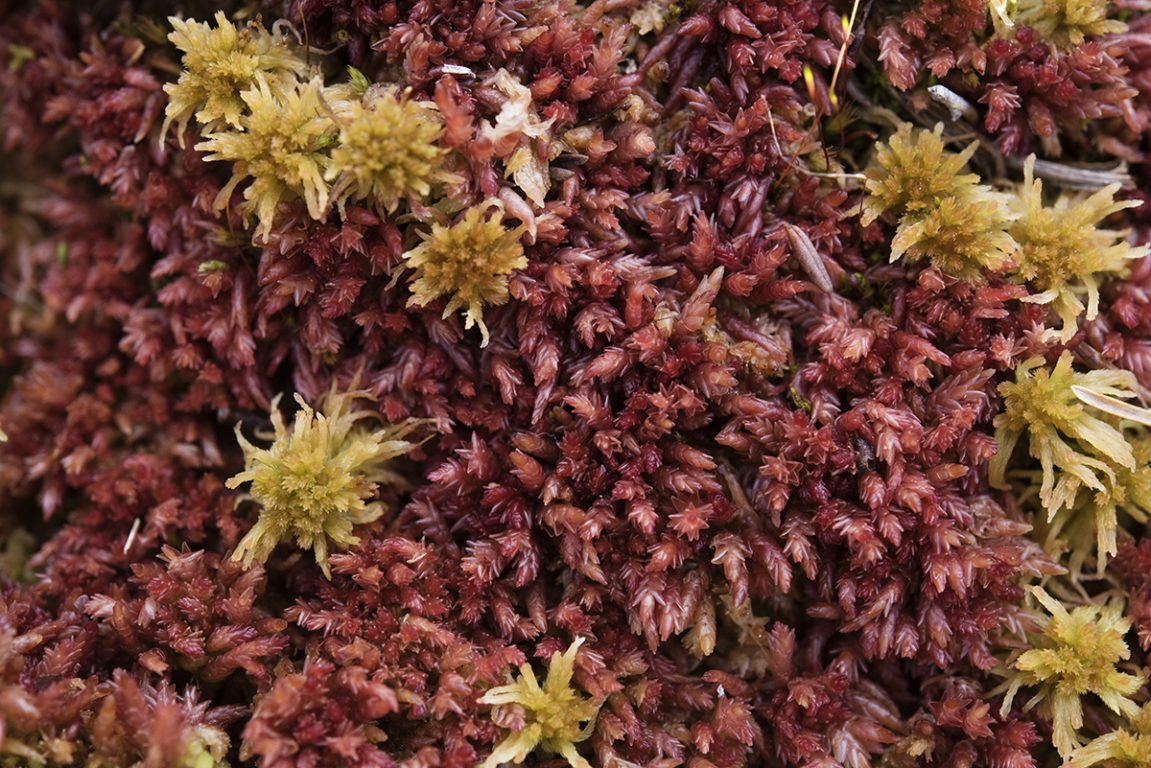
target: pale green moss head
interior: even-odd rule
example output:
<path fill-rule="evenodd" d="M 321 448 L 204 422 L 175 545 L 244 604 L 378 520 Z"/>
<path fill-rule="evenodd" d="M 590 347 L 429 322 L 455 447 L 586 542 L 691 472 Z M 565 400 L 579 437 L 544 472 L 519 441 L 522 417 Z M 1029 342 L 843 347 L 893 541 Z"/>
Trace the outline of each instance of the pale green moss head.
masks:
<path fill-rule="evenodd" d="M 319 78 L 296 83 L 291 89 L 279 95 L 262 74 L 257 74 L 254 86 L 240 94 L 249 113 L 241 120 L 242 130 L 222 130 L 208 134 L 206 140 L 196 145 L 197 150 L 207 152 L 205 160 L 233 162 L 233 176 L 217 196 L 215 204 L 218 209 L 226 207 L 234 189 L 248 178 L 252 179 L 244 190 L 245 214 L 257 218 L 256 238 L 265 238 L 271 231 L 279 202 L 299 198 L 305 201 L 310 216 L 317 220 L 323 217 L 328 205 L 329 189 L 324 177 L 329 161 L 328 152 L 337 135 L 337 127 L 322 102 L 322 85 Z"/>
<path fill-rule="evenodd" d="M 385 211 L 392 212 L 406 199 L 421 200 L 428 197 L 435 187 L 451 182 L 456 178 L 442 168 L 446 151 L 437 144 L 443 129 L 441 116 L 432 102 L 411 100 L 386 90 L 375 92 L 369 91 L 364 102 L 351 102 L 341 122 L 339 141 L 333 151 L 326 178 L 335 183 L 334 198 L 341 207 L 346 201 L 365 201 Z"/>
<path fill-rule="evenodd" d="M 1017 0 L 1015 20 L 1018 24 L 1034 28 L 1044 39 L 1061 49 L 1067 49 L 1082 44 L 1086 37 L 1121 32 L 1127 30 L 1127 25 L 1120 21 L 1108 18 L 1109 0 Z"/>
<path fill-rule="evenodd" d="M 1066 768 L 1146 768 L 1151 765 L 1151 704 L 1145 704 L 1137 713 L 1127 718 L 1124 725 L 1093 740 L 1089 743 L 1074 750 L 1065 764 Z"/>
<path fill-rule="evenodd" d="M 972 185 L 968 192 L 942 198 L 938 205 L 923 214 L 921 218 L 901 222 L 892 241 L 891 261 L 903 257 L 910 261 L 926 259 L 941 272 L 969 281 L 981 280 L 984 269 L 995 271 L 1004 266 L 1015 244 L 1006 230 L 1009 220 L 1006 197 L 982 185 Z"/>
<path fill-rule="evenodd" d="M 1050 551 L 1065 548 L 1070 556 L 1067 566 L 1073 578 L 1077 578 L 1086 562 L 1094 555 L 1097 576 L 1103 576 L 1108 559 L 1118 553 L 1119 512 L 1141 524 L 1146 523 L 1151 512 L 1151 435 L 1139 434 L 1127 439 L 1132 446 L 1136 468 L 1131 469 L 1118 465 L 1111 465 L 1113 475 L 1102 477 L 1104 486 L 1102 490 L 1081 492 L 1061 510 L 1048 510 L 1048 523 L 1038 527 L 1045 528 L 1046 545 Z"/>
<path fill-rule="evenodd" d="M 253 23 L 237 28 L 221 10 L 215 17 L 216 25 L 173 17 L 169 19 L 173 29 L 168 38 L 183 54 L 182 61 L 183 70 L 177 82 L 165 85 L 164 89 L 169 97 L 162 134 L 166 135 L 169 126 L 174 122 L 179 129 L 181 146 L 186 125 L 194 117 L 204 129 L 239 128 L 246 107 L 240 94 L 255 84 L 257 75 L 261 75 L 269 88 L 279 94 L 291 88 L 297 78 L 305 75 L 308 69 L 306 62 L 279 32 L 270 33 L 260 25 Z"/>
<path fill-rule="evenodd" d="M 479 768 L 494 768 L 505 763 L 522 763 L 536 749 L 563 756 L 573 768 L 591 768 L 590 763 L 577 752 L 575 745 L 589 737 L 593 731 L 600 704 L 585 696 L 572 685 L 575 659 L 584 638 L 578 638 L 565 652 L 552 654 L 544 684 L 540 686 L 530 664 L 521 665 L 519 679 L 491 689 L 480 699 L 481 703 L 498 706 L 519 705 L 524 711 L 524 728 L 506 735 Z"/>
<path fill-rule="evenodd" d="M 934 208 L 945 198 L 954 196 L 956 191 L 980 181 L 977 175 L 960 173 L 978 146 L 974 142 L 959 154 L 947 149 L 942 137 L 942 124 L 933 131 L 927 131 L 904 124 L 886 142 L 878 145 L 873 161 L 864 172 L 866 192 L 862 205 L 863 212 L 861 223 L 867 226 L 888 210 L 898 215 L 918 217 Z"/>
<path fill-rule="evenodd" d="M 1098 370 L 1081 373 L 1073 370 L 1071 354 L 1065 351 L 1053 368 L 1048 369 L 1043 358 L 1033 357 L 1017 366 L 1015 380 L 999 385 L 1004 410 L 994 420 L 998 449 L 989 466 L 989 479 L 996 487 L 1005 487 L 1005 472 L 1015 447 L 1021 438 L 1027 437 L 1030 455 L 1039 461 L 1043 474 L 1040 497 L 1046 509 L 1053 514 L 1072 501 L 1080 486 L 1103 492 L 1106 481 L 1115 482 L 1114 466 L 1135 470 L 1133 449 L 1112 418 L 1085 404 L 1076 393 L 1075 388 L 1111 398 L 1130 398 L 1136 382 L 1130 372 L 1117 370 Z"/>
<path fill-rule="evenodd" d="M 1104 279 L 1123 274 L 1130 260 L 1140 258 L 1148 253 L 1148 247 L 1132 247 L 1124 240 L 1122 232 L 1098 228 L 1102 221 L 1116 212 L 1141 205 L 1139 201 L 1115 201 L 1113 195 L 1119 188 L 1117 184 L 1088 195 L 1061 195 L 1052 206 L 1044 206 L 1042 182 L 1034 177 L 1034 155 L 1026 161 L 1024 182 L 1013 199 L 1015 218 L 1008 230 L 1017 244 L 1014 256 L 1016 278 L 1035 287 L 1039 291 L 1023 300 L 1033 303 L 1051 304 L 1061 319 L 1062 329 L 1048 333 L 1055 339 L 1067 341 L 1076 333 L 1079 314 L 1085 309 L 1079 294 L 1087 295 L 1086 320 L 1093 320 L 1098 313 L 1100 285 Z"/>
<path fill-rule="evenodd" d="M 862 224 L 868 225 L 889 211 L 899 218 L 891 249 L 891 260 L 928 261 L 941 272 L 969 281 L 981 280 L 984 270 L 998 270 L 1006 265 L 1016 245 L 1006 229 L 1012 217 L 1006 195 L 980 183 L 977 175 L 960 173 L 978 146 L 974 142 L 960 153 L 948 151 L 942 135 L 942 124 L 927 132 L 904 123 L 886 143 L 878 145 L 873 162 L 864 172 L 866 193 L 862 202 Z"/>
<path fill-rule="evenodd" d="M 178 768 L 231 768 L 226 758 L 230 745 L 230 741 L 225 733 L 216 727 L 201 725 L 195 728 L 189 736 L 184 756 Z"/>
<path fill-rule="evenodd" d="M 443 296 L 449 297 L 442 316 L 447 317 L 459 309 L 464 309 L 466 329 L 479 324 L 483 338 L 483 346 L 488 343 L 488 330 L 481 317 L 484 305 L 499 305 L 508 301 L 508 275 L 515 270 L 527 266 L 527 259 L 519 239 L 524 228 L 505 229 L 498 211 L 490 217 L 484 213 L 494 205 L 486 203 L 471 207 L 459 221 L 449 226 L 433 224 L 431 232 L 421 232 L 422 243 L 402 255 L 416 271 L 416 278 L 411 284 L 410 306 L 423 306 Z"/>
<path fill-rule="evenodd" d="M 1092 694 L 1113 712 L 1127 716 L 1136 716 L 1140 709 L 1130 697 L 1144 684 L 1144 677 L 1119 671 L 1116 665 L 1130 658 L 1130 650 L 1124 637 L 1132 625 L 1123 615 L 1123 606 L 1116 602 L 1075 607 L 1070 611 L 1041 588 L 1031 587 L 1031 593 L 1050 615 L 1040 632 L 1032 637 L 1032 647 L 1019 655 L 1012 664 L 1002 713 L 1008 712 L 1019 688 L 1035 688 L 1037 693 L 1026 703 L 1028 708 L 1041 703 L 1053 726 L 1052 742 L 1065 759 L 1082 744 L 1076 731 L 1083 727 L 1083 710 L 1081 697 Z"/>
<path fill-rule="evenodd" d="M 251 444 L 236 426 L 236 435 L 245 457 L 245 470 L 228 480 L 227 486 L 234 489 L 248 482 L 248 496 L 261 505 L 260 517 L 238 546 L 232 557 L 248 566 L 254 561 L 265 562 L 280 541 L 294 540 L 299 547 L 312 550 L 325 575 L 330 575 L 327 557 L 331 547 L 343 548 L 359 543 L 353 527 L 379 519 L 383 509 L 375 497 L 379 484 L 398 484 L 403 481 L 390 467 L 391 460 L 414 449 L 414 444 L 402 439 L 415 426 L 409 423 L 370 430 L 361 423 L 375 415 L 370 411 L 350 411 L 353 400 L 369 396 L 363 391 L 339 393 L 334 390 L 325 399 L 321 413 L 314 410 L 297 394 L 295 399 L 299 407 L 290 431 L 278 410 L 278 397 L 272 406 L 273 443 L 264 449 Z"/>

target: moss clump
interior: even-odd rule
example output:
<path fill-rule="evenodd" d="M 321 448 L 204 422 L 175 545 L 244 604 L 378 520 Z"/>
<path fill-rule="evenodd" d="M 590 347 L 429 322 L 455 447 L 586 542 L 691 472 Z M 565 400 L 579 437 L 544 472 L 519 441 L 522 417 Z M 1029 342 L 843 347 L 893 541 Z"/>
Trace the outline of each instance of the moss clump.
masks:
<path fill-rule="evenodd" d="M 942 138 L 942 125 L 937 125 L 934 131 L 920 130 L 905 122 L 888 141 L 877 146 L 874 159 L 864 172 L 867 196 L 863 199 L 861 224 L 868 226 L 889 210 L 899 217 L 918 217 L 928 212 L 943 199 L 955 195 L 961 188 L 979 183 L 978 175 L 960 173 L 976 150 L 977 144 L 973 143 L 959 153 L 949 152 Z"/>
<path fill-rule="evenodd" d="M 953 196 L 942 199 L 938 205 L 920 218 L 902 222 L 892 243 L 891 256 L 893 260 L 903 256 L 912 261 L 927 260 L 940 271 L 970 281 L 978 280 L 984 269 L 995 271 L 1004 265 L 1015 243 L 1004 228 L 1006 221 L 1004 196 L 988 191 L 961 197 Z"/>
<path fill-rule="evenodd" d="M 333 198 L 341 207 L 349 200 L 364 200 L 388 212 L 394 211 L 404 199 L 425 199 L 435 186 L 451 182 L 454 177 L 443 169 L 442 164 L 446 151 L 437 144 L 443 129 L 439 113 L 432 103 L 413 100 L 385 91 L 366 95 L 364 102 L 353 102 L 349 105 L 347 118 L 341 121 L 339 140 L 332 153 L 326 179 L 334 182 Z"/>
<path fill-rule="evenodd" d="M 521 665 L 519 679 L 491 689 L 480 699 L 481 703 L 499 706 L 519 705 L 524 711 L 524 725 L 522 729 L 508 734 L 495 748 L 479 768 L 494 768 L 505 763 L 522 763 L 536 748 L 563 756 L 573 768 L 591 768 L 591 764 L 578 753 L 574 745 L 590 737 L 600 705 L 571 686 L 574 663 L 583 638 L 578 638 L 563 654 L 555 653 L 551 658 L 546 679 L 541 687 L 530 664 Z"/>
<path fill-rule="evenodd" d="M 346 548 L 360 541 L 352 532 L 355 526 L 377 520 L 383 512 L 382 504 L 372 499 L 379 484 L 398 484 L 403 481 L 389 466 L 391 460 L 412 450 L 414 444 L 403 439 L 413 429 L 413 422 L 371 430 L 360 424 L 375 415 L 370 411 L 350 412 L 352 401 L 369 396 L 363 391 L 339 393 L 334 390 L 325 399 L 321 413 L 314 410 L 297 394 L 295 399 L 299 405 L 291 431 L 287 428 L 274 400 L 271 415 L 274 431 L 271 445 L 264 449 L 253 445 L 243 435 L 238 424 L 235 432 L 245 458 L 245 470 L 227 481 L 229 489 L 250 482 L 249 496 L 262 506 L 258 521 L 241 541 L 232 557 L 248 566 L 254 561 L 265 562 L 279 542 L 294 539 L 299 547 L 312 550 L 324 574 L 330 576 L 328 553 L 331 546 Z"/>
<path fill-rule="evenodd" d="M 1088 558 L 1094 553 L 1098 574 L 1102 575 L 1108 558 L 1118 554 L 1119 511 L 1139 523 L 1146 523 L 1151 512 L 1151 436 L 1139 434 L 1129 438 L 1135 461 L 1135 469 L 1112 465 L 1113 477 L 1103 477 L 1103 490 L 1079 494 L 1073 503 L 1058 512 L 1049 514 L 1046 529 L 1046 546 L 1053 551 L 1063 541 L 1070 554 L 1069 568 L 1072 574 L 1079 574 Z"/>
<path fill-rule="evenodd" d="M 1107 19 L 1109 0 L 1018 0 L 1016 7 L 1016 20 L 1019 24 L 1033 28 L 1044 38 L 1060 49 L 1067 49 L 1082 44 L 1086 37 L 1122 32 L 1128 28 L 1122 21 Z"/>
<path fill-rule="evenodd" d="M 1070 352 L 1064 352 L 1050 371 L 1041 357 L 1033 357 L 1017 366 L 1015 381 L 1001 384 L 998 391 L 1004 397 L 1004 411 L 993 420 L 998 451 L 989 464 L 989 481 L 997 487 L 1006 487 L 1006 467 L 1020 438 L 1026 436 L 1031 457 L 1039 460 L 1042 472 L 1040 500 L 1051 515 L 1071 504 L 1082 486 L 1098 491 L 1105 490 L 1104 480 L 1114 482 L 1113 465 L 1134 471 L 1136 465 L 1132 447 L 1122 432 L 1078 399 L 1073 386 L 1111 397 L 1130 397 L 1135 384 L 1134 376 L 1128 371 L 1102 370 L 1080 373 L 1073 370 Z"/>
<path fill-rule="evenodd" d="M 1032 647 L 1019 655 L 1012 664 L 1006 696 L 1001 711 L 1006 715 L 1020 687 L 1036 688 L 1037 692 L 1027 703 L 1027 708 L 1040 704 L 1053 725 L 1053 744 L 1065 759 L 1081 745 L 1076 732 L 1083 726 L 1082 695 L 1096 695 L 1111 711 L 1127 716 L 1137 715 L 1140 709 L 1129 697 L 1142 686 L 1145 678 L 1118 671 L 1115 665 L 1130 658 L 1130 651 L 1124 638 L 1132 623 L 1123 616 L 1123 606 L 1119 603 L 1079 606 L 1070 611 L 1040 588 L 1032 587 L 1031 592 L 1050 615 L 1039 634 L 1033 637 Z"/>
<path fill-rule="evenodd" d="M 1007 196 L 979 183 L 979 176 L 960 173 L 976 149 L 974 142 L 960 153 L 951 153 L 944 144 L 941 125 L 931 132 L 917 129 L 905 124 L 885 143 L 878 146 L 874 160 L 865 172 L 867 193 L 862 204 L 862 224 L 868 225 L 887 213 L 895 214 L 898 221 L 891 252 L 891 261 L 902 257 L 911 261 L 928 260 L 941 271 L 969 281 L 979 280 L 984 270 L 998 270 L 1004 266 L 1015 244 L 1006 230 L 1010 220 Z"/>
<path fill-rule="evenodd" d="M 1017 214 L 1009 230 L 1017 245 L 1014 255 L 1016 277 L 1036 287 L 1039 292 L 1023 300 L 1033 303 L 1050 304 L 1062 320 L 1062 329 L 1048 333 L 1059 340 L 1068 341 L 1076 333 L 1079 314 L 1085 309 L 1079 294 L 1087 295 L 1086 320 L 1093 320 L 1098 314 L 1100 281 L 1105 276 L 1122 274 L 1129 260 L 1147 255 L 1147 247 L 1133 247 L 1123 241 L 1121 232 L 1098 228 L 1098 224 L 1114 213 L 1140 205 L 1140 201 L 1115 201 L 1113 195 L 1120 187 L 1114 184 L 1087 196 L 1063 194 L 1050 207 L 1043 205 L 1042 182 L 1034 177 L 1034 156 L 1025 163 L 1025 180 L 1012 204 Z"/>
<path fill-rule="evenodd" d="M 1098 737 L 1087 744 L 1074 750 L 1070 758 L 1065 764 L 1067 768 L 1090 768 L 1095 765 L 1104 768 L 1145 768 L 1151 764 L 1151 704 L 1145 704 L 1136 714 L 1128 718 L 1126 727 L 1122 727 Z"/>
<path fill-rule="evenodd" d="M 460 309 L 464 309 L 466 329 L 479 325 L 485 347 L 489 340 L 488 330 L 481 317 L 484 305 L 500 305 L 508 300 L 508 276 L 512 271 L 526 267 L 527 261 L 520 240 L 522 226 L 510 231 L 503 226 L 499 215 L 488 216 L 484 213 L 492 205 L 484 204 L 470 208 L 458 222 L 449 226 L 434 224 L 431 232 L 420 232 L 423 242 L 402 255 L 416 271 L 416 278 L 411 285 L 412 294 L 408 306 L 423 306 L 443 296 L 450 297 L 442 313 L 445 318 Z"/>
<path fill-rule="evenodd" d="M 327 151 L 338 135 L 335 123 L 321 105 L 321 83 L 318 78 L 298 84 L 280 95 L 262 74 L 257 74 L 254 86 L 241 94 L 248 111 L 242 120 L 242 131 L 227 130 L 211 133 L 195 149 L 209 153 L 205 160 L 233 162 L 233 176 L 217 196 L 215 206 L 220 209 L 225 208 L 234 189 L 247 179 L 252 179 L 244 190 L 245 214 L 257 218 L 256 238 L 265 238 L 270 233 L 279 203 L 286 199 L 303 198 L 311 218 L 321 219 L 328 205 L 329 191 L 324 177 L 329 161 Z"/>
<path fill-rule="evenodd" d="M 309 68 L 280 32 L 269 33 L 262 25 L 252 24 L 237 28 L 221 10 L 215 17 L 216 27 L 193 20 L 169 19 L 173 29 L 168 38 L 182 53 L 182 71 L 178 80 L 163 87 L 169 98 L 162 132 L 165 136 L 170 125 L 175 122 L 180 132 L 179 140 L 183 147 L 183 132 L 192 117 L 205 129 L 217 130 L 226 126 L 239 129 L 246 106 L 241 94 L 255 85 L 258 75 L 275 95 L 284 95 Z"/>
<path fill-rule="evenodd" d="M 170 98 L 164 130 L 175 121 L 182 130 L 194 116 L 205 137 L 195 148 L 206 153 L 204 160 L 231 163 L 233 174 L 214 202 L 218 211 L 226 208 L 235 189 L 244 183 L 244 215 L 257 221 L 255 239 L 266 239 L 272 230 L 280 202 L 304 200 L 310 218 L 324 220 L 334 200 L 343 216 L 348 201 L 363 201 L 386 213 L 394 212 L 402 202 L 421 200 L 458 178 L 443 167 L 448 151 L 437 144 L 443 132 L 442 118 L 433 102 L 411 100 L 388 86 L 370 84 L 361 72 L 349 69 L 350 81 L 328 85 L 289 45 L 280 31 L 269 33 L 257 23 L 239 29 L 220 12 L 215 26 L 173 18 L 170 40 L 184 53 L 179 81 L 164 86 Z"/>

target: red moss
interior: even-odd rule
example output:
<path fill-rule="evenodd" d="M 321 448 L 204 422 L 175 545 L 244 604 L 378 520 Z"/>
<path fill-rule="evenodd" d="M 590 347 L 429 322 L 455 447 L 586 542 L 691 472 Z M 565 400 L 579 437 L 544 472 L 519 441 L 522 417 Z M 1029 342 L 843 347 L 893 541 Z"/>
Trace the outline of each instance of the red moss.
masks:
<path fill-rule="evenodd" d="M 445 162 L 462 180 L 452 199 L 382 215 L 354 207 L 313 220 L 300 204 L 282 204 L 268 239 L 254 246 L 236 211 L 215 212 L 213 202 L 228 174 L 157 131 L 178 58 L 153 28 L 154 4 L 128 2 L 123 19 L 48 1 L 0 10 L 1 163 L 16 170 L 0 186 L 0 363 L 4 371 L 0 416 L 0 528 L 10 543 L 0 559 L 0 710 L 11 738 L 114 765 L 177 765 L 208 727 L 232 738 L 231 761 L 263 768 L 474 766 L 523 719 L 513 706 L 496 716 L 478 700 L 523 662 L 544 663 L 582 637 L 573 684 L 603 705 L 580 753 L 597 765 L 1034 767 L 1047 760 L 1038 716 L 990 707 L 994 667 L 1025 620 L 1019 579 L 1052 575 L 1057 567 L 1028 537 L 1027 510 L 985 483 L 998 385 L 1020 359 L 1053 352 L 1036 331 L 1046 312 L 996 275 L 975 286 L 916 265 L 889 264 L 887 225 L 859 228 L 857 171 L 879 124 L 849 103 L 861 87 L 896 109 L 928 72 L 976 106 L 979 130 L 1003 152 L 1142 158 L 1147 17 L 1133 14 L 1130 31 L 1056 52 L 1027 29 L 992 39 L 982 2 L 935 0 L 869 10 L 846 41 L 841 16 L 852 7 L 815 0 L 701 3 L 642 34 L 630 24 L 640 0 L 570 4 L 294 1 L 262 4 L 265 22 L 290 21 L 331 75 L 347 65 L 433 101 L 444 119 Z M 285 544 L 260 568 L 245 571 L 229 557 L 253 518 L 221 484 L 243 465 L 230 430 L 263 428 L 272 396 L 293 391 L 311 399 L 354 380 L 373 393 L 383 419 L 428 418 L 430 438 L 400 466 L 411 487 L 385 491 L 389 514 L 357 531 L 362 543 L 331 558 L 332 580 Z M 484 310 L 489 346 L 438 307 L 412 307 L 404 259 L 437 203 L 445 216 L 494 197 L 522 227 L 526 266 L 509 275 L 510 302 Z M 1146 262 L 1106 288 L 1103 311 L 1070 345 L 1081 363 L 1118 363 L 1151 387 Z M 1126 540 L 1114 566 L 1145 649 L 1151 642 L 1145 540 Z M 500 67 L 528 90 L 541 136 L 493 139 L 492 126 L 513 97 L 497 86 Z M 505 169 L 520 146 L 546 167 L 549 189 L 541 205 Z M 1143 212 L 1133 211 L 1134 239 L 1147 239 Z M 855 71 L 876 54 L 882 71 Z"/>

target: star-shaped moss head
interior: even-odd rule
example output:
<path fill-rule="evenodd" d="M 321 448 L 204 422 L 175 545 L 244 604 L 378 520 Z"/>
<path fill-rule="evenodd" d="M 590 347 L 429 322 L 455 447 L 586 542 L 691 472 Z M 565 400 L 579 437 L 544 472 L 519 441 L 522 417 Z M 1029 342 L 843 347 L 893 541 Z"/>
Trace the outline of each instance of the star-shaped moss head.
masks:
<path fill-rule="evenodd" d="M 536 748 L 563 756 L 573 768 L 591 768 L 590 763 L 577 752 L 575 745 L 589 737 L 594 729 L 599 703 L 584 696 L 572 686 L 574 663 L 583 638 L 578 638 L 565 652 L 552 654 L 547 675 L 542 688 L 529 663 L 520 666 L 520 678 L 508 684 L 490 689 L 481 699 L 481 703 L 502 706 L 518 705 L 524 711 L 524 725 L 522 729 L 508 734 L 479 768 L 495 768 L 504 763 L 522 763 Z"/>
<path fill-rule="evenodd" d="M 1130 650 L 1124 638 L 1132 623 L 1123 616 L 1123 607 L 1120 603 L 1094 604 L 1075 607 L 1070 611 L 1041 588 L 1033 587 L 1030 591 L 1050 615 L 1040 634 L 1033 637 L 1032 647 L 1018 656 L 1012 664 L 1007 692 L 1001 711 L 1007 713 L 1020 687 L 1032 687 L 1038 690 L 1025 706 L 1041 704 L 1052 721 L 1054 746 L 1065 759 L 1082 744 L 1076 732 L 1084 725 L 1081 697 L 1094 694 L 1113 712 L 1130 717 L 1139 714 L 1139 708 L 1130 697 L 1143 685 L 1143 677 L 1119 671 L 1116 666 L 1130 657 Z"/>
<path fill-rule="evenodd" d="M 339 393 L 334 390 L 326 398 L 321 412 L 317 412 L 298 395 L 294 398 L 300 407 L 289 430 L 278 410 L 278 397 L 273 401 L 271 419 L 274 430 L 271 445 L 263 449 L 250 443 L 236 426 L 236 435 L 245 456 L 245 470 L 227 481 L 229 489 L 250 482 L 249 496 L 262 506 L 257 522 L 241 541 L 232 557 L 249 565 L 254 561 L 265 562 L 279 542 L 294 539 L 299 547 L 312 549 L 321 568 L 329 577 L 328 554 L 330 546 L 345 548 L 360 541 L 352 532 L 355 526 L 377 520 L 383 512 L 381 502 L 373 500 L 379 484 L 401 484 L 403 479 L 392 470 L 389 461 L 412 450 L 414 444 L 403 439 L 416 426 L 413 422 L 370 430 L 362 422 L 376 415 L 372 410 L 350 411 L 351 402 L 368 394 L 362 391 Z"/>
<path fill-rule="evenodd" d="M 482 312 L 484 306 L 504 304 L 508 299 L 508 274 L 528 265 L 520 239 L 523 228 L 505 229 L 499 214 L 486 215 L 485 210 L 498 207 L 487 203 L 471 207 L 460 220 L 450 226 L 434 224 L 430 233 L 421 233 L 424 242 L 402 255 L 416 271 L 416 278 L 411 284 L 412 295 L 408 305 L 423 306 L 443 296 L 450 296 L 442 313 L 445 318 L 460 309 L 465 309 L 465 328 L 479 325 L 483 338 L 483 346 L 489 342 L 488 330 L 483 321 Z"/>
<path fill-rule="evenodd" d="M 163 134 L 173 122 L 179 127 L 181 146 L 184 128 L 193 117 L 203 128 L 241 127 L 241 118 L 246 108 L 240 93 L 253 87 L 259 74 L 275 93 L 280 94 L 291 88 L 308 70 L 307 63 L 278 31 L 269 33 L 263 26 L 253 23 L 237 28 L 221 10 L 215 17 L 215 25 L 173 17 L 169 19 L 173 29 L 168 38 L 182 53 L 182 71 L 177 82 L 165 85 L 164 89 L 169 97 Z"/>

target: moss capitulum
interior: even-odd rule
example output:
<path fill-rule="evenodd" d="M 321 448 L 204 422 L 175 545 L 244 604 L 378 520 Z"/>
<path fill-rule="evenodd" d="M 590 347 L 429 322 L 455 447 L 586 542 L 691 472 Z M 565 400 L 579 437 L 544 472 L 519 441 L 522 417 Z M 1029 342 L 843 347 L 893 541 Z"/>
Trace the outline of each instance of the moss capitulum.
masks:
<path fill-rule="evenodd" d="M 412 450 L 415 444 L 403 439 L 415 427 L 412 422 L 370 430 L 361 423 L 376 416 L 371 410 L 351 411 L 353 401 L 369 396 L 364 390 L 341 393 L 332 390 L 318 413 L 298 395 L 294 398 L 300 407 L 289 430 L 277 408 L 279 397 L 273 403 L 271 418 L 274 431 L 271 445 L 263 449 L 247 441 L 237 424 L 236 435 L 244 454 L 246 469 L 226 482 L 230 489 L 249 482 L 249 497 L 261 505 L 260 517 L 238 545 L 233 557 L 248 566 L 254 561 L 265 562 L 279 542 L 293 539 L 300 548 L 312 549 L 323 572 L 330 576 L 327 557 L 331 547 L 346 548 L 360 541 L 352 532 L 355 526 L 377 520 L 383 512 L 382 504 L 373 498 L 380 484 L 401 484 L 403 479 L 390 468 L 391 460 Z"/>
<path fill-rule="evenodd" d="M 169 21 L 173 28 L 168 38 L 182 53 L 183 70 L 177 82 L 164 85 L 169 98 L 162 134 L 166 135 L 170 124 L 177 124 L 182 147 L 184 130 L 193 117 L 205 129 L 214 130 L 226 126 L 239 130 L 246 107 L 242 94 L 255 85 L 259 75 L 269 90 L 280 96 L 293 88 L 298 78 L 306 76 L 308 64 L 279 32 L 270 33 L 260 25 L 254 23 L 237 28 L 221 10 L 214 16 L 216 25 L 171 17 Z"/>
<path fill-rule="evenodd" d="M 1033 586 L 1030 592 L 1050 615 L 1039 634 L 1033 638 L 1032 647 L 1019 655 L 1011 665 L 1007 693 L 1001 708 L 1002 714 L 1008 712 L 1020 687 L 1033 687 L 1039 689 L 1028 703 L 1028 707 L 1041 703 L 1054 724 L 1053 743 L 1065 759 L 1081 744 L 1077 732 L 1083 725 L 1082 695 L 1094 694 L 1114 713 L 1130 716 L 1138 715 L 1139 708 L 1130 697 L 1144 684 L 1144 677 L 1118 671 L 1115 666 L 1131 656 L 1124 637 L 1132 624 L 1123 615 L 1123 605 L 1114 602 L 1103 605 L 1092 604 L 1077 607 L 1069 611 L 1042 589 Z"/>
<path fill-rule="evenodd" d="M 523 729 L 508 734 L 495 748 L 479 768 L 495 768 L 504 762 L 521 763 L 536 749 L 563 756 L 573 768 L 591 768 L 591 764 L 577 752 L 575 745 L 589 737 L 593 731 L 600 704 L 582 694 L 572 686 L 574 663 L 584 638 L 578 638 L 565 652 L 553 654 L 549 663 L 547 677 L 541 687 L 530 664 L 521 665 L 519 679 L 491 689 L 480 699 L 481 703 L 498 706 L 517 705 L 523 708 L 525 720 Z"/>
<path fill-rule="evenodd" d="M 489 340 L 488 331 L 482 316 L 483 306 L 504 304 L 508 299 L 508 274 L 526 266 L 527 262 L 520 240 L 523 228 L 507 229 L 503 226 L 499 212 L 489 216 L 484 212 L 494 207 L 490 203 L 471 207 L 459 221 L 449 226 L 434 223 L 430 232 L 421 232 L 422 243 L 402 255 L 417 272 L 411 286 L 412 295 L 408 305 L 423 306 L 443 296 L 449 297 L 442 314 L 446 318 L 459 309 L 464 309 L 466 329 L 479 325 L 485 347 Z"/>

